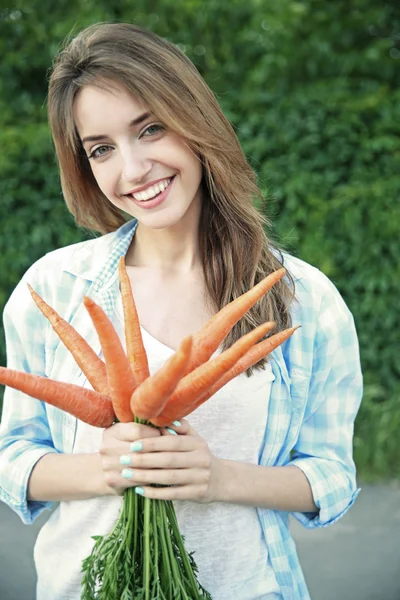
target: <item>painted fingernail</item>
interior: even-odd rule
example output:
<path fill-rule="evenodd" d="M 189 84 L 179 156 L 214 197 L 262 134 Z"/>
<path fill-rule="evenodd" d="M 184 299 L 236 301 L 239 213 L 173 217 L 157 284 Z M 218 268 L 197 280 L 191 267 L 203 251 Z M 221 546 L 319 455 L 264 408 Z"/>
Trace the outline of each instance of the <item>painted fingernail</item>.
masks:
<path fill-rule="evenodd" d="M 170 428 L 166 428 L 166 429 L 169 433 L 173 435 L 177 435 L 177 432 Z"/>
<path fill-rule="evenodd" d="M 144 496 L 144 489 L 141 487 L 135 487 L 134 490 L 135 488 L 135 493 L 139 495 Z"/>
<path fill-rule="evenodd" d="M 131 451 L 134 452 L 142 450 L 143 446 L 142 442 L 136 441 L 132 443 L 130 449 L 131 447 Z"/>
<path fill-rule="evenodd" d="M 173 425 L 177 426 L 177 427 L 181 426 L 181 422 L 178 420 L 177 420 L 173 422 Z"/>
<path fill-rule="evenodd" d="M 130 469 L 123 469 L 121 474 L 123 478 L 127 479 L 131 479 L 133 476 L 133 471 Z"/>
<path fill-rule="evenodd" d="M 119 461 L 121 465 L 130 465 L 131 463 L 131 459 L 129 455 L 121 455 Z"/>

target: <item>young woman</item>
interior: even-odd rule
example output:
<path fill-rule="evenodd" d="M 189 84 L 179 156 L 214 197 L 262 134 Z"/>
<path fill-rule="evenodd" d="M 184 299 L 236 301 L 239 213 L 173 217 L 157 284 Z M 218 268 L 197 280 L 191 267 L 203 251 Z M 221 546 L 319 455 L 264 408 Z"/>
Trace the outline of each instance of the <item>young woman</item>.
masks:
<path fill-rule="evenodd" d="M 290 512 L 307 527 L 323 527 L 336 521 L 349 509 L 357 495 L 352 449 L 353 425 L 361 397 L 361 378 L 357 339 L 352 317 L 333 284 L 317 269 L 276 249 L 265 236 L 263 219 L 252 204 L 259 191 L 233 130 L 195 67 L 176 47 L 151 33 L 129 24 L 99 24 L 84 30 L 58 55 L 49 83 L 49 118 L 59 162 L 64 198 L 78 225 L 103 233 L 101 237 L 51 252 L 32 266 L 12 294 L 4 313 L 9 367 L 89 387 L 71 356 L 31 300 L 27 282 L 101 353 L 98 340 L 82 302 L 84 294 L 93 297 L 105 310 L 122 336 L 122 312 L 117 267 L 119 258 L 124 254 L 152 373 L 159 369 L 185 336 L 198 330 L 215 312 L 283 264 L 288 274 L 235 326 L 224 347 L 260 323 L 273 318 L 279 331 L 291 323 L 302 325 L 290 339 L 249 372 L 236 378 L 184 421 L 161 431 L 139 424 L 115 424 L 105 430 L 96 429 L 55 408 L 13 390 L 6 389 L 0 441 L 0 497 L 29 524 L 55 500 L 60 503 L 40 533 L 35 548 L 39 600 L 79 600 L 81 560 L 90 553 L 94 536 L 108 532 L 118 516 L 124 490 L 130 486 L 148 497 L 174 500 L 179 523 L 189 551 L 194 551 L 201 583 L 216 600 L 296 600 L 309 598 L 289 529 Z"/>

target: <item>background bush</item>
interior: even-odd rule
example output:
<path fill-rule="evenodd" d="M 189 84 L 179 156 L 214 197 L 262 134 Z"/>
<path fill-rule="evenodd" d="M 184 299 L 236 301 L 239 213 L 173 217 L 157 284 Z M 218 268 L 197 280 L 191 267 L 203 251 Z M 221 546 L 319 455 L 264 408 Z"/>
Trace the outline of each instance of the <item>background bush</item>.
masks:
<path fill-rule="evenodd" d="M 17 9 L 0 9 L 0 170 L 0 310 L 26 268 L 47 251 L 94 235 L 77 228 L 62 201 L 54 153 L 46 122 L 46 75 L 58 46 L 65 36 L 95 22 L 107 20 L 136 22 L 177 43 L 189 55 L 216 94 L 226 115 L 233 123 L 248 158 L 258 174 L 260 186 L 269 200 L 264 209 L 273 221 L 275 238 L 285 249 L 320 268 L 334 281 L 354 314 L 358 328 L 365 381 L 365 396 L 356 427 L 355 448 L 357 464 L 362 477 L 399 476 L 400 452 L 396 439 L 400 430 L 400 384 L 398 294 L 400 263 L 399 220 L 400 101 L 399 80 L 400 56 L 400 8 L 397 2 L 378 3 L 373 0 L 339 0 L 329 3 L 318 0 L 289 1 L 233 0 L 98 0 L 29 0 L 20 2 Z M 0 364 L 5 364 L 5 347 L 0 337 Z"/>

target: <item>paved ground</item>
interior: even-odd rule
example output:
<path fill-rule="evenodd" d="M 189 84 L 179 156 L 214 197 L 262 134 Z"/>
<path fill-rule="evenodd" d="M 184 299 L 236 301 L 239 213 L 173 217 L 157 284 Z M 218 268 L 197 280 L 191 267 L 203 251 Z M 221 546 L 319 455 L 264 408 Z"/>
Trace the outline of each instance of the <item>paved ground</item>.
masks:
<path fill-rule="evenodd" d="M 307 531 L 295 522 L 292 529 L 313 600 L 400 600 L 400 484 L 383 486 L 362 486 L 363 490 L 351 511 L 337 525 L 321 530 Z M 32 526 L 24 526 L 10 509 L 0 502 L 0 600 L 35 600 L 35 575 L 32 557 L 32 549 L 37 533 L 47 516 L 42 517 Z"/>

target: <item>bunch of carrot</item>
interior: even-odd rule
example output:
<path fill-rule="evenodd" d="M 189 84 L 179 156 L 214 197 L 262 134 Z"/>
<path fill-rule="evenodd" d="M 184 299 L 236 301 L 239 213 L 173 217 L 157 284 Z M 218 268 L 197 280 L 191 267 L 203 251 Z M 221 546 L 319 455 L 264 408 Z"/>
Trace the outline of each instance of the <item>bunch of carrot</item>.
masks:
<path fill-rule="evenodd" d="M 84 303 L 99 337 L 104 359 L 104 363 L 74 328 L 63 319 L 29 286 L 34 301 L 72 355 L 94 390 L 0 367 L 0 382 L 68 412 L 88 424 L 104 428 L 116 422 L 146 422 L 161 427 L 185 417 L 196 409 L 229 381 L 255 364 L 293 334 L 293 327 L 260 341 L 273 329 L 274 322 L 266 322 L 241 338 L 228 349 L 210 360 L 231 329 L 244 315 L 286 273 L 283 268 L 269 275 L 250 290 L 224 307 L 199 331 L 183 340 L 178 351 L 151 377 L 130 283 L 122 257 L 119 264 L 120 284 L 124 314 L 126 353 L 112 323 L 102 309 L 89 297 L 84 297 Z M 196 580 L 196 566 L 192 557 L 187 554 L 178 528 L 172 503 L 142 498 L 129 489 L 125 494 L 121 515 L 113 531 L 106 537 L 96 537 L 92 554 L 83 563 L 83 587 L 82 600 L 107 599 L 129 599 L 210 598 Z"/>

